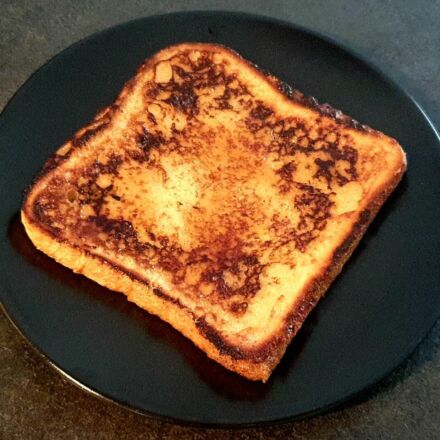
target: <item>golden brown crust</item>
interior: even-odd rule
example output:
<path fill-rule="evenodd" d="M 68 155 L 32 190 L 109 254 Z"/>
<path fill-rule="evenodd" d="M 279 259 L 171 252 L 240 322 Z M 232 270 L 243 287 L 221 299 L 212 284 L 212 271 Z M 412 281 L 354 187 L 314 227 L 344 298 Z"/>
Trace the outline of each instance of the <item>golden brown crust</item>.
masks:
<path fill-rule="evenodd" d="M 50 228 L 43 222 L 43 211 L 55 201 L 49 199 L 44 208 L 35 197 L 46 186 L 58 168 L 77 151 L 90 143 L 93 138 L 111 129 L 112 121 L 124 105 L 125 100 L 137 84 L 137 78 L 160 64 L 161 60 L 168 59 L 182 52 L 195 50 L 225 53 L 240 63 L 266 84 L 270 84 L 279 101 L 292 102 L 316 111 L 319 115 L 351 130 L 381 141 L 391 141 L 385 135 L 360 124 L 327 105 L 321 106 L 312 98 L 305 98 L 300 92 L 289 89 L 275 78 L 264 74 L 235 53 L 221 46 L 192 43 L 188 43 L 165 49 L 146 61 L 133 80 L 129 81 L 114 104 L 98 114 L 92 123 L 82 129 L 54 155 L 49 160 L 25 197 L 22 213 L 22 221 L 30 238 L 38 248 L 64 265 L 111 289 L 125 293 L 129 300 L 168 322 L 190 339 L 210 357 L 226 367 L 250 379 L 266 381 L 284 353 L 287 346 L 319 299 L 342 268 L 380 207 L 400 180 L 406 166 L 404 156 L 390 171 L 387 179 L 369 195 L 366 206 L 358 212 L 351 228 L 332 255 L 321 262 L 321 272 L 310 278 L 290 310 L 286 310 L 281 326 L 252 346 L 243 345 L 226 337 L 202 315 L 196 313 L 178 297 L 169 294 L 135 269 L 130 270 L 122 264 L 88 250 L 58 234 L 57 227 Z M 219 301 L 227 303 L 229 312 L 241 317 L 245 310 L 236 307 L 249 303 L 228 301 L 231 290 L 216 281 L 227 270 L 233 274 L 246 268 L 246 296 L 252 288 L 257 292 L 260 287 L 259 276 L 263 266 L 252 254 L 240 253 L 236 263 L 205 274 L 204 280 L 219 291 Z M 329 209 L 335 204 L 320 191 L 301 183 L 293 182 L 292 177 L 295 167 L 291 161 L 278 170 L 280 192 L 299 191 L 298 202 L 301 214 L 311 204 L 321 211 L 317 221 L 312 218 L 312 226 L 318 231 L 324 227 Z M 315 175 L 329 185 L 334 181 L 340 186 L 357 179 L 356 163 L 358 157 L 350 151 L 325 150 L 328 160 L 318 157 L 314 162 L 320 167 Z M 114 233 L 124 238 L 124 249 L 133 246 L 140 252 L 146 249 L 131 225 L 127 222 L 111 220 L 99 215 L 88 217 L 103 231 Z M 195 107 L 196 99 L 187 89 L 175 89 L 176 99 L 170 98 L 169 104 L 190 117 L 199 109 Z M 259 104 L 251 109 L 249 113 L 253 119 L 247 122 L 247 128 L 252 132 L 257 132 L 262 125 L 268 124 L 273 112 L 265 105 Z M 307 251 L 307 245 L 318 237 L 306 223 L 311 215 L 305 211 L 303 221 L 306 235 L 293 237 L 297 249 L 303 253 Z M 111 157 L 104 166 L 89 170 L 87 177 L 94 176 L 93 185 L 102 172 L 108 173 L 117 172 L 122 159 Z M 141 140 L 142 148 L 155 148 L 163 142 L 161 134 L 143 133 Z M 349 165 L 344 172 L 336 171 L 337 159 Z M 100 211 L 103 201 L 94 200 L 93 209 Z M 302 154 L 316 154 L 308 147 L 302 147 Z M 241 288 L 233 291 L 234 298 L 244 294 Z M 163 86 L 153 93 L 170 93 Z M 130 156 L 135 160 L 145 160 L 137 154 Z M 166 261 L 161 263 L 169 266 L 171 257 L 167 255 Z M 230 103 L 221 101 L 219 105 L 226 106 Z M 226 252 L 220 247 L 220 253 Z"/>
<path fill-rule="evenodd" d="M 169 47 L 164 49 L 145 61 L 138 69 L 136 75 L 140 75 L 145 70 L 149 68 L 156 63 L 158 59 L 161 59 L 161 54 L 166 52 L 171 49 L 176 52 L 182 49 L 186 48 L 203 50 L 206 49 L 214 51 L 216 49 L 228 52 L 237 59 L 237 62 L 241 62 L 254 71 L 255 75 L 259 76 L 264 81 L 269 81 L 272 85 L 274 90 L 284 99 L 291 100 L 305 106 L 310 107 L 318 111 L 325 116 L 329 117 L 340 123 L 345 124 L 358 131 L 367 131 L 374 136 L 383 137 L 384 134 L 360 123 L 346 114 L 326 103 L 322 104 L 314 97 L 304 95 L 301 91 L 295 89 L 286 83 L 280 80 L 271 74 L 263 71 L 260 67 L 243 58 L 236 52 L 225 46 L 219 44 L 205 43 L 183 43 L 178 45 Z M 136 76 L 126 83 L 121 93 L 113 104 L 99 111 L 90 123 L 76 132 L 72 138 L 66 145 L 70 145 L 75 148 L 79 147 L 88 141 L 100 131 L 108 126 L 108 122 L 120 108 L 119 104 L 125 96 L 132 90 L 136 80 Z M 30 187 L 36 186 L 38 180 L 42 179 L 63 161 L 69 158 L 74 149 L 70 149 L 67 153 L 60 156 L 57 151 L 49 158 L 40 172 L 35 177 Z M 26 189 L 25 197 L 28 191 Z"/>
<path fill-rule="evenodd" d="M 304 293 L 296 305 L 295 309 L 290 311 L 286 319 L 284 327 L 272 340 L 271 344 L 273 348 L 272 353 L 276 352 L 272 359 L 272 368 L 274 368 L 282 357 L 290 342 L 299 330 L 307 317 L 325 293 L 333 281 L 340 273 L 343 267 L 350 257 L 383 204 L 399 183 L 405 171 L 403 167 L 401 173 L 395 176 L 394 180 L 375 197 L 370 203 L 367 209 L 362 212 L 351 233 L 338 248 L 333 255 L 331 264 L 324 270 L 323 274 L 311 281 L 308 288 Z"/>
<path fill-rule="evenodd" d="M 126 294 L 128 300 L 156 315 L 171 325 L 191 340 L 211 358 L 226 367 L 252 380 L 267 380 L 272 370 L 264 363 L 256 363 L 248 359 L 236 359 L 222 352 L 217 346 L 200 332 L 198 323 L 190 311 L 166 297 L 167 296 L 159 291 L 155 292 L 138 279 L 129 275 L 126 271 L 107 261 L 93 254 L 89 254 L 66 243 L 55 240 L 48 240 L 46 231 L 41 231 L 36 223 L 29 219 L 24 211 L 22 211 L 22 222 L 28 235 L 37 248 L 54 259 L 59 263 L 71 269 L 76 273 L 86 276 L 99 284 L 112 290 Z"/>
<path fill-rule="evenodd" d="M 387 188 L 384 188 L 361 215 L 352 232 L 334 254 L 331 265 L 326 268 L 321 276 L 309 282 L 309 287 L 303 294 L 301 299 L 289 313 L 284 326 L 263 345 L 251 352 L 232 346 L 217 332 L 201 320 L 196 321 L 190 311 L 162 292 L 146 289 L 145 281 L 129 275 L 127 271 L 97 256 L 89 255 L 65 243 L 59 243 L 55 240 L 49 247 L 43 247 L 47 242 L 46 233 L 39 230 L 38 225 L 27 217 L 24 210 L 22 214 L 22 221 L 29 236 L 34 243 L 44 243 L 40 249 L 60 263 L 110 289 L 124 293 L 133 292 L 128 298 L 144 309 L 147 301 L 149 311 L 172 325 L 190 339 L 210 357 L 229 369 L 238 373 L 249 379 L 266 381 L 284 353 L 288 345 L 300 328 L 308 315 L 342 269 L 380 208 L 399 182 L 404 171 L 402 168 L 402 173 L 396 176 Z M 58 248 L 64 248 L 61 253 Z"/>

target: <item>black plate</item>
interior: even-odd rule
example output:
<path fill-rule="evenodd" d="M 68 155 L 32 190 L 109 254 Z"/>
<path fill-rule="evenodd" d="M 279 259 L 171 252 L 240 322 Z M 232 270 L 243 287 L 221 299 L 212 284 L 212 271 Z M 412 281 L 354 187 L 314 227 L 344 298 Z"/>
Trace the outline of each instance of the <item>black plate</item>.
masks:
<path fill-rule="evenodd" d="M 216 424 L 247 424 L 296 418 L 324 410 L 352 396 L 377 381 L 394 368 L 412 351 L 433 324 L 440 311 L 440 274 L 438 261 L 440 246 L 440 144 L 438 136 L 426 116 L 413 100 L 376 70 L 350 52 L 315 34 L 278 21 L 241 14 L 203 12 L 174 14 L 141 19 L 100 32 L 68 48 L 37 71 L 12 99 L 0 118 L 1 216 L 1 291 L 4 308 L 22 333 L 64 373 L 88 389 L 141 412 L 181 421 Z M 307 321 L 267 384 L 251 383 L 217 365 L 170 327 L 127 302 L 122 295 L 112 293 L 58 265 L 35 249 L 26 237 L 18 217 L 22 191 L 49 155 L 99 110 L 110 103 L 144 58 L 166 46 L 181 41 L 217 42 L 232 47 L 245 57 L 305 92 L 398 139 L 408 154 L 409 170 L 403 181 L 374 222 L 341 275 Z"/>

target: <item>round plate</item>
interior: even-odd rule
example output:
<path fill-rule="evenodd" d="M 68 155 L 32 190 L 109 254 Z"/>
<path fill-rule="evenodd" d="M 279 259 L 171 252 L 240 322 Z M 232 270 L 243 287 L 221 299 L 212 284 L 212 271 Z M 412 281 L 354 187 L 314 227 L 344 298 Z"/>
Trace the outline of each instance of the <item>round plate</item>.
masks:
<path fill-rule="evenodd" d="M 0 119 L 1 238 L 0 259 L 2 263 L 1 291 L 4 308 L 21 332 L 59 369 L 83 387 L 144 413 L 189 423 L 206 423 L 218 425 L 249 424 L 298 418 L 326 409 L 349 398 L 378 380 L 393 369 L 412 351 L 434 323 L 440 309 L 438 256 L 440 249 L 440 141 L 428 118 L 411 98 L 376 70 L 350 52 L 313 33 L 281 22 L 244 14 L 196 12 L 150 17 L 120 25 L 94 35 L 68 48 L 37 71 L 11 100 Z M 398 139 L 408 155 L 408 173 L 381 211 L 352 257 L 325 297 L 311 314 L 267 384 L 252 383 L 220 367 L 169 326 L 126 301 L 123 295 L 111 292 L 57 264 L 35 249 L 27 238 L 19 220 L 22 191 L 52 152 L 103 107 L 109 105 L 143 60 L 166 46 L 183 41 L 217 42 L 228 46 L 295 87 Z"/>

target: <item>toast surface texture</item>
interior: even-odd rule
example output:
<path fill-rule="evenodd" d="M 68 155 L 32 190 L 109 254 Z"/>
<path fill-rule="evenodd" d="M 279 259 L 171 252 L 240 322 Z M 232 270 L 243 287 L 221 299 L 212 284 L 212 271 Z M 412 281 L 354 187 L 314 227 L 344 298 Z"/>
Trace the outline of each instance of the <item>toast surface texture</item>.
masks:
<path fill-rule="evenodd" d="M 112 105 L 100 112 L 93 121 L 57 150 L 48 161 L 28 191 L 22 207 L 22 222 L 35 246 L 64 265 L 113 290 L 120 291 L 139 306 L 168 322 L 223 366 L 253 380 L 266 381 L 307 316 L 339 272 L 383 202 L 398 183 L 407 166 L 404 152 L 394 139 L 360 124 L 327 105 L 321 105 L 263 72 L 231 50 L 215 44 L 185 43 L 164 49 L 145 61 Z"/>

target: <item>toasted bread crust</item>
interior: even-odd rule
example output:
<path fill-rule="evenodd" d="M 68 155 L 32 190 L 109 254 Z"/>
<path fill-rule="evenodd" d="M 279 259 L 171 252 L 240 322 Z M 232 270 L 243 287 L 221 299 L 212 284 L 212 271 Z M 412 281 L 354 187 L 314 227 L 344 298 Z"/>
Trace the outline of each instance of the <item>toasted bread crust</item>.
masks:
<path fill-rule="evenodd" d="M 338 274 L 356 246 L 380 207 L 399 182 L 406 167 L 404 154 L 394 170 L 390 170 L 388 179 L 371 194 L 365 208 L 357 213 L 357 219 L 331 257 L 321 262 L 319 274 L 310 279 L 291 309 L 287 310 L 281 326 L 264 340 L 251 347 L 233 343 L 203 317 L 197 315 L 181 301 L 150 282 L 137 271 L 131 271 L 116 262 L 85 250 L 43 227 L 37 213 L 39 208 L 35 203 L 34 196 L 45 184 L 62 163 L 66 162 L 76 150 L 81 148 L 106 129 L 114 116 L 123 104 L 124 97 L 131 92 L 136 83 L 135 79 L 129 81 L 114 104 L 98 114 L 92 123 L 81 130 L 48 161 L 28 192 L 23 203 L 22 220 L 28 235 L 37 247 L 60 263 L 108 288 L 124 293 L 129 300 L 166 321 L 190 339 L 210 357 L 229 369 L 250 379 L 266 381 L 284 353 L 290 341 L 295 335 L 310 312 Z M 206 44 L 188 43 L 165 49 L 148 60 L 138 71 L 138 75 L 154 66 L 163 59 L 185 50 L 202 50 L 226 52 L 249 69 L 263 81 L 270 84 L 280 100 L 293 101 L 358 132 L 366 133 L 380 141 L 388 138 L 381 133 L 360 124 L 327 105 L 320 105 L 312 98 L 306 98 L 299 92 L 291 89 L 272 76 L 268 76 L 233 52 L 220 46 Z"/>
<path fill-rule="evenodd" d="M 22 221 L 29 236 L 37 248 L 63 265 L 70 268 L 75 272 L 81 274 L 110 289 L 124 293 L 130 301 L 158 316 L 190 339 L 211 358 L 231 370 L 251 380 L 267 381 L 272 371 L 279 362 L 292 339 L 296 334 L 309 314 L 340 272 L 358 244 L 369 225 L 376 215 L 382 205 L 400 181 L 402 174 L 397 175 L 387 188 L 384 188 L 370 204 L 368 209 L 362 212 L 351 233 L 333 255 L 332 260 L 320 276 L 310 281 L 309 286 L 293 309 L 289 311 L 284 326 L 261 346 L 252 351 L 233 346 L 205 321 L 195 319 L 194 315 L 179 302 L 158 289 L 152 289 L 146 281 L 97 255 L 89 254 L 66 243 L 60 242 L 56 239 L 48 239 L 46 231 L 42 231 L 36 222 L 31 220 L 22 210 Z"/>
<path fill-rule="evenodd" d="M 266 381 L 271 372 L 270 364 L 263 362 L 257 363 L 252 361 L 252 358 L 237 359 L 221 349 L 223 342 L 216 343 L 206 337 L 206 332 L 190 311 L 173 299 L 157 289 L 153 289 L 134 276 L 130 276 L 127 271 L 93 254 L 89 254 L 66 243 L 53 239 L 48 239 L 47 233 L 41 230 L 38 225 L 29 220 L 26 214 L 22 211 L 22 222 L 29 237 L 39 250 L 52 257 L 59 263 L 71 269 L 76 273 L 84 275 L 101 285 L 115 291 L 124 293 L 129 301 L 133 302 L 142 308 L 158 316 L 191 340 L 211 358 L 227 368 L 240 374 L 249 379 Z M 224 341 L 225 347 L 228 342 Z"/>

